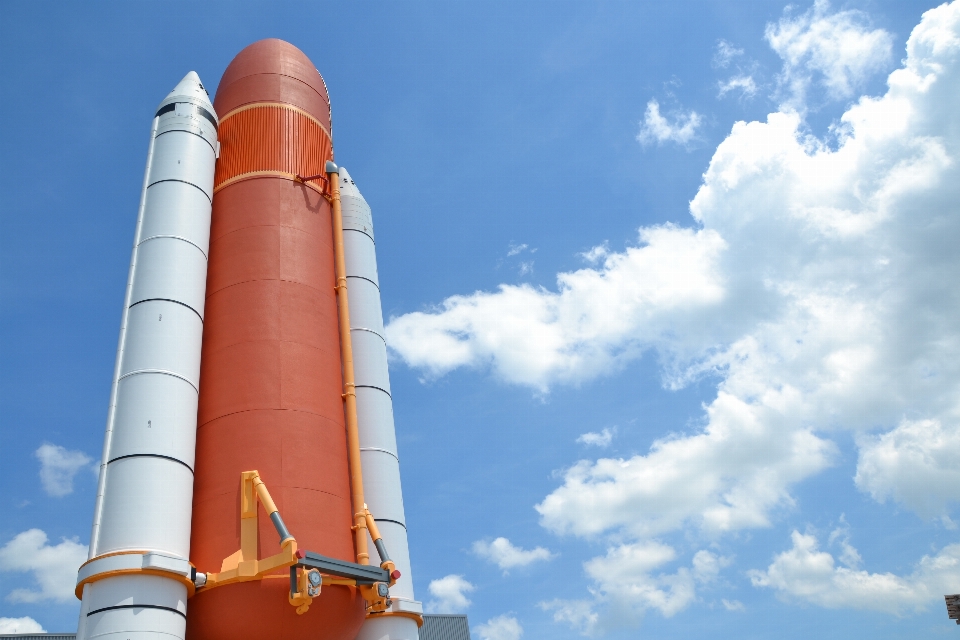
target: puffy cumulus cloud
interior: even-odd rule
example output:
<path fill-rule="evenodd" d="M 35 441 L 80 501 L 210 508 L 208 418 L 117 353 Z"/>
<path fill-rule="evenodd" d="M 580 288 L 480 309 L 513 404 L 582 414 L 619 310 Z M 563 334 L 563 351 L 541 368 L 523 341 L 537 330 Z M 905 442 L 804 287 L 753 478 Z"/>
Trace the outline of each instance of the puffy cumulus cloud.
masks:
<path fill-rule="evenodd" d="M 925 487 L 953 478 L 948 461 L 960 419 L 960 255 L 954 245 L 960 231 L 960 9 L 955 2 L 927 11 L 908 39 L 903 66 L 890 74 L 885 95 L 861 98 L 842 115 L 834 147 L 808 135 L 800 112 L 788 107 L 760 121 L 736 123 L 715 152 L 690 207 L 695 227 L 660 226 L 641 229 L 639 245 L 620 251 L 598 250 L 596 266 L 558 275 L 557 290 L 502 286 L 499 291 L 451 297 L 436 309 L 393 319 L 388 332 L 392 348 L 409 364 L 436 375 L 460 366 L 488 367 L 502 379 L 541 390 L 594 378 L 649 349 L 656 353 L 668 388 L 680 388 L 700 379 L 716 380 L 716 397 L 706 405 L 702 427 L 662 437 L 642 456 L 580 461 L 562 473 L 562 483 L 537 506 L 544 525 L 557 533 L 610 537 L 633 545 L 692 527 L 710 535 L 769 525 L 776 510 L 792 505 L 791 487 L 830 465 L 836 454 L 828 434 L 838 429 L 855 430 L 861 449 L 857 485 L 879 499 L 894 499 L 921 513 L 935 514 L 959 497 L 948 488 L 925 496 Z M 864 78 L 870 67 L 850 51 L 883 52 L 887 36 L 863 26 L 862 17 L 846 12 L 832 14 L 820 3 L 798 19 L 804 26 L 789 38 L 789 20 L 771 28 L 771 43 L 785 51 L 785 74 L 806 73 L 842 93 Z M 593 601 L 572 601 L 553 607 L 555 617 L 583 630 L 604 624 Z M 818 37 L 834 44 L 843 63 L 829 68 L 820 61 L 828 49 L 790 49 L 808 31 L 832 26 L 839 32 Z M 830 574 L 856 581 L 873 575 L 847 566 Z M 682 592 L 655 582 L 664 602 L 680 601 Z M 773 587 L 779 574 L 764 573 Z M 810 548 L 803 557 L 822 558 Z"/>
<path fill-rule="evenodd" d="M 477 555 L 494 563 L 506 573 L 512 568 L 526 566 L 534 562 L 550 560 L 556 556 L 547 549 L 542 547 L 537 547 L 531 550 L 526 550 L 513 545 L 506 537 L 499 537 L 491 542 L 483 541 L 476 541 L 473 545 L 473 552 Z"/>
<path fill-rule="evenodd" d="M 694 138 L 702 120 L 701 116 L 695 111 L 675 114 L 672 122 L 660 112 L 660 106 L 657 100 L 653 99 L 648 102 L 640 132 L 636 139 L 643 144 L 655 143 L 660 145 L 666 142 L 674 142 L 680 144 L 686 144 Z"/>
<path fill-rule="evenodd" d="M 954 593 L 960 590 L 960 545 L 947 546 L 934 556 L 923 556 L 912 575 L 902 577 L 889 573 L 872 573 L 854 568 L 836 565 L 834 558 L 830 553 L 820 550 L 817 536 L 802 534 L 794 530 L 792 536 L 793 548 L 776 556 L 767 569 L 750 571 L 749 576 L 754 586 L 775 589 L 780 597 L 786 600 L 800 600 L 828 608 L 850 608 L 900 614 L 923 609 L 937 601 L 942 605 L 943 593 Z"/>
<path fill-rule="evenodd" d="M 54 497 L 63 497 L 73 492 L 73 481 L 76 474 L 91 463 L 92 459 L 82 452 L 68 450 L 63 447 L 44 442 L 35 452 L 35 456 L 41 463 L 40 474 L 42 486 L 47 494 Z"/>
<path fill-rule="evenodd" d="M 45 629 L 36 621 L 29 617 L 14 618 L 0 617 L 0 634 L 19 634 L 42 633 L 46 633 Z"/>
<path fill-rule="evenodd" d="M 584 564 L 585 572 L 593 582 L 593 599 L 573 600 L 556 600 L 540 603 L 541 608 L 552 612 L 555 621 L 567 624 L 590 636 L 601 635 L 638 624 L 647 610 L 656 610 L 667 618 L 683 610 L 696 600 L 697 586 L 713 582 L 730 560 L 702 549 L 693 556 L 691 566 L 680 567 L 673 573 L 655 572 L 666 564 L 676 559 L 676 551 L 671 547 L 654 540 L 610 547 L 605 556 L 593 558 Z"/>
<path fill-rule="evenodd" d="M 866 14 L 853 10 L 831 12 L 828 0 L 816 0 L 813 7 L 798 16 L 785 15 L 777 24 L 768 24 L 765 35 L 768 42 L 785 63 L 779 79 L 788 93 L 790 105 L 794 107 L 802 106 L 810 86 L 816 79 L 824 88 L 831 99 L 844 99 L 852 97 L 855 91 L 873 74 L 884 69 L 891 59 L 892 35 L 881 29 L 871 29 Z"/>
<path fill-rule="evenodd" d="M 719 377 L 716 399 L 707 406 L 705 427 L 699 432 L 660 439 L 647 455 L 578 463 L 564 474 L 564 484 L 538 505 L 544 524 L 556 531 L 588 535 L 621 528 L 639 535 L 654 535 L 694 523 L 708 530 L 725 531 L 768 525 L 770 509 L 790 502 L 789 487 L 829 465 L 834 447 L 817 431 L 842 427 L 864 430 L 894 425 L 906 411 L 933 419 L 957 414 L 960 389 L 960 293 L 954 285 L 960 261 L 950 239 L 960 235 L 960 164 L 960 112 L 947 106 L 960 102 L 960 8 L 954 3 L 927 12 L 909 38 L 904 66 L 890 75 L 888 92 L 879 98 L 863 98 L 841 117 L 847 132 L 835 150 L 802 133 L 802 118 L 794 112 L 771 113 L 765 122 L 738 122 L 716 151 L 689 209 L 701 228 L 657 227 L 641 229 L 642 245 L 604 255 L 602 266 L 558 275 L 558 291 L 504 285 L 498 292 L 451 297 L 438 310 L 394 318 L 387 333 L 393 349 L 409 363 L 437 374 L 457 366 L 489 366 L 504 379 L 538 388 L 593 377 L 650 347 L 658 351 L 668 386 L 679 388 L 708 373 Z M 862 486 L 879 487 L 877 479 Z"/>
<path fill-rule="evenodd" d="M 606 447 L 610 445 L 616 433 L 616 427 L 611 428 L 605 428 L 600 432 L 590 432 L 582 434 L 577 438 L 576 442 L 589 446 Z"/>
<path fill-rule="evenodd" d="M 473 632 L 482 640 L 519 640 L 523 635 L 523 629 L 519 622 L 515 617 L 508 615 L 501 615 L 475 627 Z"/>
<path fill-rule="evenodd" d="M 947 505 L 960 499 L 960 427 L 955 423 L 945 429 L 939 420 L 904 421 L 894 430 L 878 436 L 863 436 L 860 441 L 860 454 L 855 478 L 857 486 L 881 502 L 892 499 L 925 517 L 944 515 Z"/>
<path fill-rule="evenodd" d="M 475 590 L 474 585 L 465 580 L 462 575 L 451 574 L 430 582 L 428 589 L 433 599 L 425 604 L 429 613 L 459 613 L 465 610 L 472 604 L 466 594 Z"/>
<path fill-rule="evenodd" d="M 46 601 L 69 602 L 75 600 L 74 590 L 77 572 L 81 564 L 87 560 L 87 547 L 79 543 L 77 539 L 63 539 L 58 545 L 50 545 L 46 533 L 39 529 L 31 529 L 17 535 L 0 548 L 0 572 L 12 572 L 31 573 L 38 589 L 19 588 L 12 591 L 5 598 L 12 602 L 32 603 Z"/>
<path fill-rule="evenodd" d="M 501 379 L 545 391 L 556 382 L 576 383 L 596 376 L 637 355 L 644 346 L 684 325 L 690 311 L 718 301 L 724 293 L 716 266 L 726 243 L 715 233 L 667 225 L 641 229 L 641 245 L 603 257 L 603 266 L 558 274 L 558 292 L 526 285 L 501 285 L 499 291 L 449 297 L 436 309 L 392 318 L 386 329 L 389 347 L 407 363 L 436 377 L 458 367 L 490 367 Z"/>
<path fill-rule="evenodd" d="M 536 506 L 544 526 L 557 533 L 590 536 L 620 528 L 635 536 L 644 537 L 671 532 L 690 522 L 711 533 L 768 525 L 768 511 L 776 505 L 790 502 L 787 487 L 829 465 L 835 446 L 799 426 L 791 415 L 800 406 L 800 394 L 791 388 L 778 391 L 769 390 L 752 404 L 724 391 L 708 408 L 709 424 L 702 434 L 662 439 L 653 445 L 650 453 L 626 459 L 601 459 L 595 462 L 581 461 L 565 472 L 563 484 Z"/>

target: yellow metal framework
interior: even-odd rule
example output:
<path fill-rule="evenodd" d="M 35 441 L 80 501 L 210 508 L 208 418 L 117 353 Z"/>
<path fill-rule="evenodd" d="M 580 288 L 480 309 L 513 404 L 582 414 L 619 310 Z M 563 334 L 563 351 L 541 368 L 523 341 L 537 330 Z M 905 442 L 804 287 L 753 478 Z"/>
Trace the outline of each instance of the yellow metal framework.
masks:
<path fill-rule="evenodd" d="M 258 498 L 268 515 L 279 512 L 258 472 L 254 470 L 241 473 L 241 511 L 240 518 L 241 542 L 240 549 L 223 560 L 219 573 L 207 574 L 206 588 L 210 588 L 238 582 L 257 580 L 275 570 L 295 565 L 299 560 L 297 553 L 297 542 L 292 535 L 281 540 L 281 552 L 262 560 L 257 558 L 258 536 L 258 515 L 257 504 Z"/>

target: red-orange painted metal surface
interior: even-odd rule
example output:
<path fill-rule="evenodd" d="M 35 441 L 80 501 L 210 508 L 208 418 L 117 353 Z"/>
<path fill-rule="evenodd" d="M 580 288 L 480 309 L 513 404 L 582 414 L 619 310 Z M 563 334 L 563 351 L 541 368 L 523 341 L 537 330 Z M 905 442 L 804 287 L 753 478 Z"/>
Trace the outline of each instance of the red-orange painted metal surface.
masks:
<path fill-rule="evenodd" d="M 310 60 L 291 44 L 278 40 L 263 40 L 244 49 L 225 70 L 214 104 L 221 119 L 221 151 L 215 183 L 201 371 L 191 558 L 199 571 L 218 572 L 223 559 L 240 549 L 239 504 L 240 472 L 258 469 L 300 548 L 349 561 L 355 560 L 343 409 L 330 206 L 316 187 L 293 181 L 293 175 L 318 175 L 332 156 L 328 98 L 322 80 Z M 289 585 L 286 570 L 266 579 L 202 590 L 189 602 L 187 635 L 190 640 L 324 639 L 353 640 L 364 620 L 364 603 L 353 587 L 327 586 L 303 616 L 286 602 Z M 259 520 L 259 558 L 279 551 L 279 537 L 262 511 Z"/>

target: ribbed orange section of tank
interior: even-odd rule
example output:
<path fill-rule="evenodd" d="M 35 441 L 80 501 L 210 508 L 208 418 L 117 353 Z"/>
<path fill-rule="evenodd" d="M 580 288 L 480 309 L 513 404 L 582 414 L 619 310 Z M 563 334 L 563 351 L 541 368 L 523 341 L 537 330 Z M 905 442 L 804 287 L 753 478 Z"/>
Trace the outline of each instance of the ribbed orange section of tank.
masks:
<path fill-rule="evenodd" d="M 325 162 L 332 159 L 332 142 L 328 132 L 319 121 L 296 107 L 280 103 L 257 103 L 237 108 L 221 118 L 219 131 L 221 147 L 221 156 L 217 164 L 214 185 L 215 192 L 228 185 L 240 180 L 263 175 L 276 175 L 284 177 L 313 176 L 323 173 Z M 322 184 L 326 182 L 324 178 L 316 181 Z"/>
<path fill-rule="evenodd" d="M 240 473 L 258 469 L 300 548 L 349 561 L 355 560 L 344 422 L 330 205 L 316 188 L 293 180 L 294 174 L 319 174 L 331 153 L 329 103 L 323 81 L 308 58 L 291 44 L 267 39 L 242 50 L 225 71 L 214 103 L 221 120 L 221 151 L 217 169 L 211 233 L 201 371 L 191 558 L 200 572 L 219 572 L 222 560 L 240 549 Z M 364 619 L 364 601 L 353 587 L 325 586 L 306 614 L 298 615 L 287 600 L 288 574 L 286 569 L 264 579 L 199 590 L 188 605 L 187 635 L 190 640 L 354 639 Z M 264 558 L 279 552 L 279 537 L 261 508 L 259 520 L 259 557 Z"/>

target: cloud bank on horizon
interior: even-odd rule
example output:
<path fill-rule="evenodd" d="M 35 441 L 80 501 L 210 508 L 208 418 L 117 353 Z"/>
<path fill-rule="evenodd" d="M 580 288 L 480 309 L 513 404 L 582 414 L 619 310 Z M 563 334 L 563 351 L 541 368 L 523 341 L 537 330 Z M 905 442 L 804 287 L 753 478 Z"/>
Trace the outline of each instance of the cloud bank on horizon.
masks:
<path fill-rule="evenodd" d="M 781 106 L 763 121 L 737 122 L 716 150 L 690 207 L 692 224 L 641 227 L 637 244 L 618 252 L 602 246 L 587 252 L 594 266 L 558 274 L 556 290 L 520 284 L 448 298 L 434 308 L 392 318 L 386 330 L 392 353 L 430 378 L 467 366 L 540 393 L 607 375 L 648 351 L 657 354 L 665 385 L 675 390 L 705 378 L 718 380 L 701 431 L 657 440 L 645 455 L 579 461 L 563 473 L 562 483 L 536 506 L 543 526 L 552 533 L 610 540 L 607 552 L 583 565 L 593 584 L 589 598 L 541 603 L 556 619 L 591 635 L 636 624 L 648 609 L 672 616 L 695 600 L 698 586 L 711 582 L 734 561 L 703 548 L 673 574 L 660 571 L 679 554 L 657 538 L 682 531 L 704 541 L 771 524 L 777 509 L 792 504 L 791 488 L 835 464 L 838 450 L 830 435 L 841 430 L 853 431 L 859 450 L 855 486 L 879 502 L 890 501 L 927 519 L 944 518 L 960 494 L 960 293 L 957 289 L 960 182 L 960 3 L 946 4 L 926 12 L 909 37 L 902 66 L 890 73 L 883 96 L 862 96 L 845 110 L 826 141 L 810 134 L 804 119 L 814 89 L 830 100 L 847 100 L 891 60 L 892 37 L 855 11 L 832 12 L 825 1 L 798 15 L 789 13 L 766 30 L 766 40 L 783 61 L 776 94 Z M 768 568 L 751 570 L 751 583 L 790 601 L 900 613 L 927 607 L 944 593 L 960 591 L 960 551 L 955 544 L 918 560 L 911 575 L 871 573 L 859 567 L 857 551 L 847 544 L 839 560 L 820 548 L 816 536 L 794 532 L 790 549 L 776 556 Z M 685 143 L 700 122 L 659 123 L 679 132 L 650 140 Z M 740 54 L 728 44 L 727 61 Z M 730 611 L 744 607 L 731 599 Z"/>

